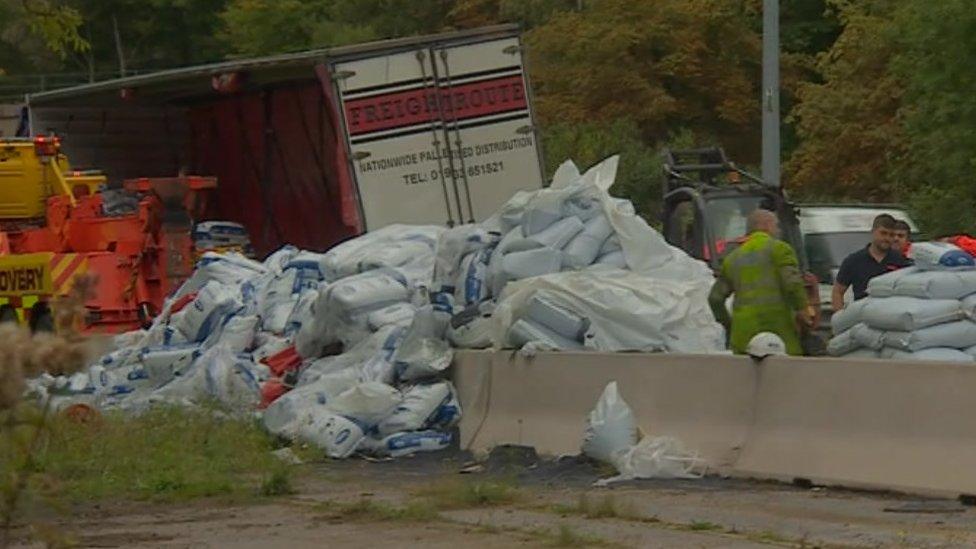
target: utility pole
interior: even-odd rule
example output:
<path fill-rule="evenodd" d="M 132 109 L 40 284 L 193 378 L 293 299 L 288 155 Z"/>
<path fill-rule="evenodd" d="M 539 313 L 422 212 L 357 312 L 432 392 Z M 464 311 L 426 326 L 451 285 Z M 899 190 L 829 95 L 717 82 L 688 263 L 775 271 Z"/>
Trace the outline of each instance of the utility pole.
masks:
<path fill-rule="evenodd" d="M 115 43 L 118 57 L 120 77 L 126 76 L 126 69 L 125 62 L 119 29 L 116 15 L 112 14 L 112 19 Z"/>
<path fill-rule="evenodd" d="M 781 151 L 780 138 L 780 79 L 779 62 L 780 52 L 779 29 L 779 0 L 763 0 L 762 98 L 762 154 L 761 167 L 763 180 L 772 185 L 780 186 L 780 155 Z"/>

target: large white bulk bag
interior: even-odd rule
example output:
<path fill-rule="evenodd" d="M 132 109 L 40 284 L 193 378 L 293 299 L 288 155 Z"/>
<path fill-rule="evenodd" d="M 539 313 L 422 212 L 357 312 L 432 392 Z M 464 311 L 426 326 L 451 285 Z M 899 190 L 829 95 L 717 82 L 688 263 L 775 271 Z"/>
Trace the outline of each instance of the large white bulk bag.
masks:
<path fill-rule="evenodd" d="M 930 299 L 959 299 L 976 292 L 976 270 L 957 270 L 955 271 L 922 271 L 909 273 L 896 281 L 894 290 L 896 295 L 909 296 Z"/>
<path fill-rule="evenodd" d="M 569 339 L 545 327 L 525 319 L 519 319 L 513 323 L 507 334 L 507 339 L 509 343 L 520 348 L 529 343 L 541 344 L 550 349 L 558 349 L 567 350 L 582 349 L 583 345 L 577 341 Z"/>
<path fill-rule="evenodd" d="M 898 281 L 907 276 L 914 273 L 919 272 L 918 267 L 905 267 L 870 279 L 867 286 L 867 293 L 873 297 L 889 297 L 895 295 L 895 287 Z"/>
<path fill-rule="evenodd" d="M 207 341 L 208 344 L 218 344 L 226 346 L 233 353 L 241 353 L 246 351 L 252 347 L 255 333 L 260 319 L 255 315 L 233 315 L 225 320 L 219 331 L 215 331 Z"/>
<path fill-rule="evenodd" d="M 580 269 L 593 263 L 600 254 L 602 245 L 614 231 L 606 216 L 601 214 L 588 221 L 583 229 L 563 250 L 563 266 L 567 268 Z"/>
<path fill-rule="evenodd" d="M 582 342 L 589 325 L 589 321 L 581 316 L 558 305 L 546 297 L 544 292 L 538 292 L 528 303 L 525 312 L 526 319 L 548 328 L 566 338 L 570 340 Z"/>
<path fill-rule="evenodd" d="M 909 332 L 890 331 L 885 333 L 885 346 L 906 351 L 917 351 L 928 348 L 941 347 L 966 348 L 976 344 L 976 323 L 969 320 L 961 320 L 932 326 Z"/>
<path fill-rule="evenodd" d="M 554 223 L 545 229 L 532 235 L 528 239 L 542 246 L 558 250 L 563 248 L 576 236 L 583 230 L 584 226 L 583 222 L 577 217 L 566 217 Z"/>
<path fill-rule="evenodd" d="M 262 423 L 269 432 L 275 435 L 286 437 L 295 437 L 298 424 L 311 420 L 311 416 L 341 394 L 359 384 L 359 372 L 351 368 L 339 371 L 334 371 L 318 377 L 312 381 L 298 386 L 272 402 L 262 414 Z"/>
<path fill-rule="evenodd" d="M 863 308 L 862 318 L 871 327 L 882 330 L 912 331 L 934 325 L 961 319 L 964 315 L 960 302 L 956 300 L 930 300 L 912 297 L 897 296 L 873 299 Z"/>
<path fill-rule="evenodd" d="M 832 330 L 834 334 L 840 334 L 848 330 L 861 321 L 864 307 L 869 303 L 872 298 L 871 297 L 854 301 L 832 315 L 831 320 Z"/>
<path fill-rule="evenodd" d="M 502 273 L 508 281 L 521 279 L 559 272 L 562 260 L 562 255 L 559 251 L 548 248 L 536 249 L 509 253 L 502 258 Z"/>
<path fill-rule="evenodd" d="M 929 348 L 913 352 L 907 352 L 899 350 L 893 350 L 883 353 L 886 358 L 898 360 L 933 361 L 948 362 L 972 363 L 976 360 L 970 355 L 957 349 L 951 348 Z"/>
<path fill-rule="evenodd" d="M 959 268 L 976 268 L 976 259 L 954 244 L 943 242 L 922 242 L 912 244 L 910 254 L 917 267 L 922 270 L 941 270 Z"/>

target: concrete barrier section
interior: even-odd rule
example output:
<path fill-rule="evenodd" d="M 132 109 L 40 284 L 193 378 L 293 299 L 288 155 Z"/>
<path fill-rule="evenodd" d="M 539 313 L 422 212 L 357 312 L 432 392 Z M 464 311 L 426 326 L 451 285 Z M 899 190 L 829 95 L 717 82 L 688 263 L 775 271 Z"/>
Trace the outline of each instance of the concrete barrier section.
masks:
<path fill-rule="evenodd" d="M 578 453 L 587 416 L 607 382 L 617 380 L 623 397 L 633 409 L 641 428 L 649 435 L 674 435 L 705 459 L 715 471 L 736 476 L 790 480 L 799 477 L 819 483 L 943 495 L 976 494 L 976 393 L 976 367 L 956 364 L 833 359 L 771 358 L 757 364 L 745 357 L 724 356 L 580 353 L 540 353 L 529 360 L 509 351 L 460 351 L 456 356 L 453 375 L 465 410 L 461 426 L 461 447 L 481 452 L 501 443 L 533 445 L 540 453 L 554 455 Z"/>

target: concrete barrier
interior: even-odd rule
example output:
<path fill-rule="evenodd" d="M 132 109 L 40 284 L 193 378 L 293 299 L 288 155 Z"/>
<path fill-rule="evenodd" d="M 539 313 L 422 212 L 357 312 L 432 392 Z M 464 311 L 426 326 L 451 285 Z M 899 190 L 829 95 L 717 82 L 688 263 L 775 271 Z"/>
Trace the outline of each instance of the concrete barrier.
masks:
<path fill-rule="evenodd" d="M 833 359 L 771 358 L 758 364 L 745 357 L 721 356 L 581 353 L 540 353 L 530 360 L 511 352 L 463 351 L 456 354 L 454 374 L 464 411 L 461 427 L 461 447 L 481 451 L 502 443 L 527 444 L 548 455 L 578 453 L 586 417 L 606 383 L 615 379 L 646 434 L 675 436 L 701 455 L 718 472 L 735 476 L 791 480 L 798 477 L 826 484 L 954 496 L 976 492 L 976 367 L 956 364 Z"/>

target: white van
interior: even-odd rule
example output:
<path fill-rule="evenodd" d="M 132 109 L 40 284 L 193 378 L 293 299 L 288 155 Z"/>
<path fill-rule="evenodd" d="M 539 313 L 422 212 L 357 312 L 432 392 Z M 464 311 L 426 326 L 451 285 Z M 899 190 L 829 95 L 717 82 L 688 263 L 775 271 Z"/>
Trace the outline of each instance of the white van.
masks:
<path fill-rule="evenodd" d="M 799 206 L 799 220 L 810 271 L 820 279 L 821 304 L 824 310 L 824 318 L 828 321 L 830 315 L 832 286 L 841 263 L 848 255 L 868 245 L 871 241 L 871 227 L 875 216 L 886 213 L 909 224 L 914 236 L 919 228 L 903 207 L 896 205 L 875 205 L 871 204 L 857 205 L 828 205 L 811 204 Z M 846 300 L 851 300 L 850 290 Z"/>

